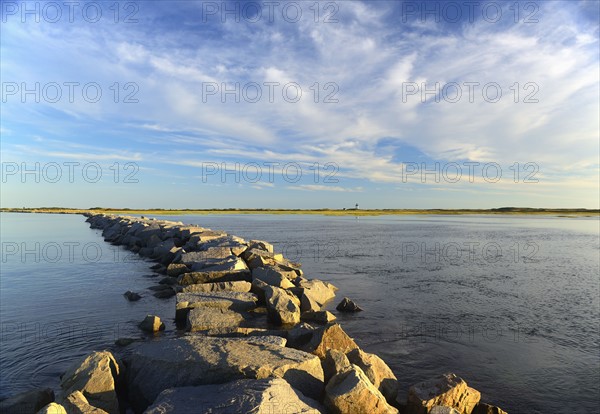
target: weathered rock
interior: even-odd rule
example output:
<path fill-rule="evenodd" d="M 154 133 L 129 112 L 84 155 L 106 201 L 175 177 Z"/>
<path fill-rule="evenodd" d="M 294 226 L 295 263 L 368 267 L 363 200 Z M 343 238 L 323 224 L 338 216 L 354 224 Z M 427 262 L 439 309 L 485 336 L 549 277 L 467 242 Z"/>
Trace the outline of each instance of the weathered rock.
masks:
<path fill-rule="evenodd" d="M 219 259 L 208 259 L 202 262 L 195 262 L 191 267 L 192 271 L 197 272 L 225 272 L 232 273 L 245 271 L 249 270 L 244 260 L 236 256 L 232 255 L 227 258 Z"/>
<path fill-rule="evenodd" d="M 42 408 L 55 400 L 54 392 L 50 388 L 46 389 L 36 389 L 17 394 L 4 400 L 0 401 L 0 413 L 35 413 Z"/>
<path fill-rule="evenodd" d="M 307 296 L 312 300 L 316 302 L 321 306 L 322 306 L 335 297 L 335 292 L 337 288 L 331 284 L 317 279 L 311 280 L 303 280 L 299 283 L 299 287 L 303 288 L 303 294 Z"/>
<path fill-rule="evenodd" d="M 281 271 L 275 268 L 269 267 L 259 267 L 252 270 L 252 276 L 253 280 L 259 279 L 268 284 L 277 287 L 285 289 L 296 287 L 286 275 L 288 273 L 296 273 L 290 272 Z"/>
<path fill-rule="evenodd" d="M 124 293 L 124 297 L 125 296 L 127 300 L 132 301 L 137 301 L 142 298 L 141 297 L 138 293 L 130 291 L 128 291 Z"/>
<path fill-rule="evenodd" d="M 349 337 L 343 330 L 340 325 L 335 323 L 327 326 L 315 329 L 309 342 L 300 348 L 300 349 L 318 356 L 324 358 L 328 349 L 334 349 L 346 353 L 359 348 L 352 338 Z"/>
<path fill-rule="evenodd" d="M 71 393 L 64 399 L 63 404 L 65 410 L 67 414 L 117 414 L 120 412 L 118 410 L 109 412 L 94 406 L 90 405 L 84 394 L 79 391 L 75 391 Z"/>
<path fill-rule="evenodd" d="M 256 380 L 248 379 L 235 381 L 224 384 L 207 385 L 195 387 L 187 387 L 173 388 L 163 391 L 151 407 L 144 414 L 170 414 L 199 412 L 197 408 L 202 407 L 202 412 L 218 414 L 238 413 L 275 414 L 281 413 L 316 414 L 323 412 L 322 407 L 317 402 L 306 397 L 300 392 L 291 387 L 286 381 L 280 378 L 269 378 Z"/>
<path fill-rule="evenodd" d="M 303 292 L 302 292 L 300 300 L 301 302 L 301 311 L 303 312 L 316 311 L 320 311 L 321 307 L 321 305 L 310 295 L 308 295 Z"/>
<path fill-rule="evenodd" d="M 233 292 L 250 292 L 251 288 L 251 283 L 244 281 L 234 281 L 230 282 L 221 282 L 207 283 L 188 285 L 182 289 L 182 293 L 191 293 L 214 292 L 228 291 Z"/>
<path fill-rule="evenodd" d="M 178 293 L 176 300 L 176 308 L 177 312 L 176 319 L 180 320 L 186 314 L 185 309 L 189 309 L 199 307 L 208 307 L 226 309 L 237 311 L 247 311 L 256 308 L 257 296 L 249 292 L 236 292 L 222 291 L 220 292 Z"/>
<path fill-rule="evenodd" d="M 258 240 L 250 240 L 249 245 L 249 249 L 258 249 L 266 251 L 273 254 L 274 250 L 273 245 L 267 242 Z"/>
<path fill-rule="evenodd" d="M 94 352 L 74 364 L 63 376 L 61 382 L 61 387 L 63 391 L 63 395 L 68 395 L 76 391 L 80 391 L 92 405 L 110 413 L 118 413 L 119 409 L 116 391 L 116 384 L 119 378 L 120 372 L 120 368 L 118 363 L 114 356 L 108 351 L 102 351 L 100 352 Z M 69 408 L 65 407 L 69 411 Z"/>
<path fill-rule="evenodd" d="M 67 414 L 65 408 L 61 405 L 54 402 L 51 403 L 45 406 L 36 413 L 37 414 Z M 19 411 L 15 411 L 15 413 L 26 413 Z M 0 412 L 4 413 L 5 411 L 4 411 L 0 411 Z M 6 411 L 7 412 L 7 413 L 10 411 Z"/>
<path fill-rule="evenodd" d="M 187 265 L 192 264 L 198 262 L 204 262 L 210 259 L 224 259 L 232 256 L 231 249 L 226 247 L 211 247 L 206 250 L 202 251 L 196 251 L 183 253 L 181 256 L 181 262 Z"/>
<path fill-rule="evenodd" d="M 191 332 L 202 331 L 213 329 L 220 329 L 237 327 L 244 321 L 244 317 L 239 313 L 227 309 L 207 307 L 200 307 L 189 310 L 187 315 L 186 330 Z"/>
<path fill-rule="evenodd" d="M 324 381 L 326 385 L 331 378 L 337 374 L 347 370 L 351 367 L 351 364 L 347 357 L 343 352 L 334 349 L 330 349 L 326 351 L 325 357 L 322 361 L 322 365 L 324 374 Z"/>
<path fill-rule="evenodd" d="M 277 377 L 283 378 L 292 386 L 312 398 L 319 398 L 323 388 L 323 373 L 319 359 L 309 354 L 292 349 L 270 344 L 252 342 L 255 338 L 240 339 L 234 338 L 218 338 L 195 335 L 138 344 L 136 350 L 130 354 L 127 364 L 128 368 L 127 375 L 130 400 L 137 411 L 145 409 L 165 389 L 175 387 L 221 383 L 238 379 Z"/>
<path fill-rule="evenodd" d="M 470 388 L 464 380 L 452 373 L 447 373 L 428 381 L 414 385 L 409 388 L 407 407 L 409 413 L 419 414 L 426 413 L 434 406 L 439 405 L 455 408 L 461 414 L 471 414 L 480 399 L 480 394 L 477 390 Z"/>
<path fill-rule="evenodd" d="M 300 349 L 308 344 L 312 338 L 315 328 L 311 325 L 307 323 L 303 322 L 290 329 L 287 334 L 288 346 L 293 348 Z"/>
<path fill-rule="evenodd" d="M 351 363 L 361 368 L 372 384 L 386 397 L 387 401 L 391 403 L 395 400 L 398 393 L 398 384 L 396 376 L 383 360 L 376 355 L 364 352 L 357 348 L 347 353 L 348 358 Z"/>
<path fill-rule="evenodd" d="M 143 321 L 139 324 L 139 328 L 147 332 L 151 332 L 152 333 L 164 330 L 165 326 L 164 324 L 158 316 L 151 315 L 147 315 Z"/>
<path fill-rule="evenodd" d="M 363 311 L 363 309 L 358 306 L 355 302 L 350 299 L 346 297 L 344 297 L 342 301 L 338 304 L 336 308 L 338 311 L 345 312 L 356 312 Z"/>
<path fill-rule="evenodd" d="M 215 271 L 189 272 L 184 274 L 179 277 L 179 284 L 185 286 L 195 284 L 211 283 L 216 282 L 239 281 L 244 281 L 251 282 L 251 273 L 247 270 L 242 270 L 240 271 Z"/>
<path fill-rule="evenodd" d="M 325 405 L 333 413 L 345 414 L 350 413 L 387 414 L 393 414 L 398 413 L 398 410 L 387 403 L 384 397 L 373 385 L 359 367 L 352 365 L 349 369 L 335 375 L 329 382 L 326 387 L 325 394 Z"/>
<path fill-rule="evenodd" d="M 453 408 L 444 406 L 433 406 L 429 412 L 429 414 L 461 414 Z"/>
<path fill-rule="evenodd" d="M 488 404 L 479 402 L 475 407 L 472 413 L 473 414 L 507 414 L 507 413 L 498 407 Z"/>
<path fill-rule="evenodd" d="M 279 324 L 295 324 L 300 322 L 300 301 L 294 294 L 284 289 L 269 286 L 264 289 L 265 293 L 265 299 L 269 316 L 274 323 Z"/>

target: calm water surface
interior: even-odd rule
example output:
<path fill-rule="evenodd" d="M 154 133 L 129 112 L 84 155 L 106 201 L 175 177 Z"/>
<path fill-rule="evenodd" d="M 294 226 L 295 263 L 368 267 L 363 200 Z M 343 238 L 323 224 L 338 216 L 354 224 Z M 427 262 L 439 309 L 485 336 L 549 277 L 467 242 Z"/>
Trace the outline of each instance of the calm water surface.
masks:
<path fill-rule="evenodd" d="M 234 215 L 230 216 L 168 216 L 162 217 L 226 231 L 248 239 L 255 238 L 270 241 L 290 259 L 302 262 L 307 277 L 329 280 L 341 288 L 332 310 L 343 295 L 355 299 L 366 311 L 352 315 L 337 315 L 344 327 L 366 351 L 378 353 L 394 370 L 403 388 L 441 372 L 454 371 L 483 393 L 483 400 L 497 404 L 513 413 L 600 413 L 600 221 L 595 218 L 574 218 L 495 216 L 423 216 L 355 217 Z M 147 277 L 149 263 L 103 242 L 98 232 L 90 229 L 81 216 L 2 214 L 3 263 L 0 282 L 2 333 L 0 364 L 2 396 L 36 385 L 58 386 L 57 378 L 73 358 L 94 349 L 109 347 L 117 336 L 140 336 L 135 324 L 148 312 L 156 313 L 171 323 L 173 300 L 159 301 L 145 289 L 156 281 Z M 33 255 L 10 254 L 15 244 L 30 247 L 36 242 L 49 245 L 38 264 Z M 137 290 L 146 296 L 138 303 L 128 303 L 121 295 L 126 290 Z M 63 258 L 50 264 L 52 243 L 62 245 Z M 65 243 L 77 242 L 72 259 Z"/>

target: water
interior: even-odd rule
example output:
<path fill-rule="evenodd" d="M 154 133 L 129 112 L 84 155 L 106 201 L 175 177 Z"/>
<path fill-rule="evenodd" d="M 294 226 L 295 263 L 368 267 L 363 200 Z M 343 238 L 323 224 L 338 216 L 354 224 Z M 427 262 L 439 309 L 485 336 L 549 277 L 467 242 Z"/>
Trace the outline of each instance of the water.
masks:
<path fill-rule="evenodd" d="M 573 218 L 498 216 L 422 216 L 355 217 L 230 215 L 162 217 L 230 232 L 248 239 L 255 238 L 270 241 L 290 259 L 301 261 L 308 277 L 328 280 L 340 287 L 336 301 L 329 306 L 332 310 L 343 295 L 351 297 L 366 310 L 359 314 L 337 316 L 346 331 L 367 351 L 379 354 L 395 372 L 403 388 L 443 372 L 456 372 L 482 393 L 482 399 L 496 404 L 513 413 L 600 413 L 600 242 L 600 222 L 595 218 Z M 148 297 L 131 305 L 120 296 L 127 289 L 143 291 L 149 285 L 147 261 L 113 260 L 115 247 L 102 243 L 98 233 L 89 229 L 82 217 L 2 214 L 2 241 L 71 241 L 95 243 L 107 250 L 98 263 L 78 259 L 71 263 L 44 264 L 15 262 L 14 257 L 2 265 L 1 290 L 1 312 L 3 327 L 1 366 L 1 395 L 36 385 L 56 385 L 56 377 L 74 356 L 111 343 L 115 324 L 119 324 L 119 336 L 140 336 L 135 324 L 149 311 L 171 319 L 173 303 Z M 110 325 L 98 335 L 86 335 L 75 340 L 59 335 L 44 342 L 26 341 L 5 329 L 4 325 L 24 322 Z"/>

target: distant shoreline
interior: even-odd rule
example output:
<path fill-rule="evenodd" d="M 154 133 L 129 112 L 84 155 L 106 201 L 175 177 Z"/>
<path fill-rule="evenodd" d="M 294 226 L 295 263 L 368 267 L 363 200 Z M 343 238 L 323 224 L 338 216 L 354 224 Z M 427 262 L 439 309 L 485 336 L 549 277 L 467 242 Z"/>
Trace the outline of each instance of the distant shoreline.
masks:
<path fill-rule="evenodd" d="M 39 208 L 0 208 L 0 212 L 29 213 L 74 214 L 92 213 L 119 214 L 175 215 L 250 214 L 279 215 L 289 215 L 293 214 L 302 215 L 356 216 L 410 215 L 539 215 L 565 217 L 600 217 L 600 210 L 586 209 L 561 209 L 539 208 L 517 208 L 509 207 L 490 209 L 364 209 L 347 209 L 343 210 L 327 209 L 126 209 L 101 208 L 87 209 L 43 207 Z"/>

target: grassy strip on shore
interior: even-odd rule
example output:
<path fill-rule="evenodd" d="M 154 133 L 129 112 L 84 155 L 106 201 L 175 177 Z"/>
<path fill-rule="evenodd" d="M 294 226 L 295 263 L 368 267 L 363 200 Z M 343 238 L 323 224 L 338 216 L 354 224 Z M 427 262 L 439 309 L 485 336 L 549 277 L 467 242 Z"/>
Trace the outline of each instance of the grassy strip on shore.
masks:
<path fill-rule="evenodd" d="M 37 213 L 72 214 L 95 213 L 115 214 L 160 215 L 198 215 L 231 214 L 254 214 L 277 215 L 302 214 L 307 215 L 350 216 L 412 215 L 537 215 L 546 215 L 562 217 L 600 217 L 600 210 L 578 209 L 517 208 L 509 207 L 490 209 L 384 209 L 362 210 L 348 209 L 344 210 L 326 209 L 314 209 L 310 210 L 302 209 L 129 209 L 125 208 L 121 209 L 105 208 L 78 209 L 55 207 L 43 207 L 39 208 L 0 208 L 0 212 Z"/>

